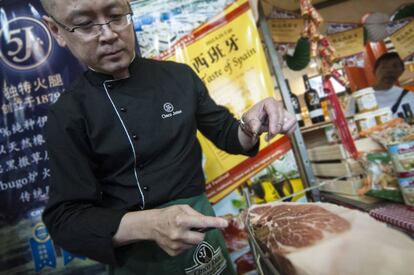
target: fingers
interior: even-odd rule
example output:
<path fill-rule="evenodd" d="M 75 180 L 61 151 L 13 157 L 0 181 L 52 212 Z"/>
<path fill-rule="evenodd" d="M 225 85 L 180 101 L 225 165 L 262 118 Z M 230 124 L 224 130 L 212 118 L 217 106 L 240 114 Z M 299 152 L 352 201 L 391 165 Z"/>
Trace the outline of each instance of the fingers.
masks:
<path fill-rule="evenodd" d="M 174 244 L 181 243 L 187 245 L 196 245 L 203 241 L 206 233 L 202 233 L 188 229 L 181 231 L 175 230 L 170 233 L 167 237 L 164 242 L 169 244 L 170 246 L 174 246 Z"/>
<path fill-rule="evenodd" d="M 228 222 L 226 219 L 218 217 L 206 216 L 198 212 L 189 206 L 187 205 L 180 205 L 181 209 L 182 210 L 189 215 L 179 217 L 181 225 L 182 225 L 187 228 L 205 228 L 209 227 L 220 228 L 224 228 L 228 226 Z"/>
<path fill-rule="evenodd" d="M 268 98 L 263 100 L 255 105 L 247 112 L 243 118 L 243 120 L 252 131 L 258 135 L 264 132 L 269 132 L 269 134 L 273 136 L 277 134 L 281 130 L 283 123 L 284 115 L 284 111 L 282 105 L 272 98 Z"/>
<path fill-rule="evenodd" d="M 259 136 L 262 131 L 261 126 L 262 128 L 262 123 L 259 117 L 254 118 L 248 119 L 247 117 L 245 122 L 251 131 L 253 134 L 254 132 L 254 136 Z"/>
<path fill-rule="evenodd" d="M 268 141 L 278 134 L 290 134 L 294 132 L 297 126 L 296 117 L 288 112 L 284 109 L 281 103 L 272 98 L 267 98 L 258 103 L 250 110 L 245 114 L 244 121 L 249 125 L 250 129 L 259 135 L 264 132 L 268 132 L 266 139 Z"/>
<path fill-rule="evenodd" d="M 282 104 L 273 99 L 269 99 L 265 101 L 264 102 L 264 108 L 263 108 L 265 113 L 268 118 L 268 126 L 267 124 L 268 132 L 266 139 L 268 141 L 272 139 L 272 138 L 278 134 L 283 132 L 283 128 L 285 121 L 285 111 L 283 108 Z"/>
<path fill-rule="evenodd" d="M 291 134 L 292 133 L 296 130 L 297 125 L 297 121 L 295 115 L 294 115 L 290 113 L 286 112 L 285 115 L 285 121 L 282 130 L 283 133 Z"/>
<path fill-rule="evenodd" d="M 201 216 L 205 216 L 203 215 L 188 205 L 176 205 L 181 208 L 181 210 L 188 214 L 188 215 Z"/>
<path fill-rule="evenodd" d="M 205 228 L 209 227 L 218 228 L 224 228 L 228 226 L 228 223 L 226 219 L 218 217 L 214 217 L 199 215 L 192 216 L 188 215 L 184 216 L 177 216 L 176 220 L 177 224 L 177 226 L 187 229 L 192 228 Z"/>
<path fill-rule="evenodd" d="M 266 100 L 268 101 L 264 101 L 264 104 L 263 109 L 266 114 L 268 118 L 268 131 L 269 135 L 267 136 L 273 136 L 277 134 L 280 130 L 281 126 L 281 124 L 283 121 L 281 116 L 283 116 L 283 110 L 284 109 L 280 110 L 281 108 L 280 104 L 275 100 Z"/>
<path fill-rule="evenodd" d="M 278 102 L 276 102 L 277 106 L 276 113 L 277 111 L 277 120 L 275 121 L 276 125 L 275 131 L 270 133 L 273 135 L 273 136 L 281 132 L 282 132 L 283 126 L 285 122 L 285 111 L 282 104 Z"/>
<path fill-rule="evenodd" d="M 157 218 L 158 222 L 155 230 L 154 239 L 164 251 L 170 255 L 176 255 L 189 248 L 202 242 L 206 234 L 191 229 L 198 228 L 221 228 L 225 227 L 229 224 L 226 219 L 217 217 L 206 216 L 196 211 L 187 205 L 175 205 L 160 210 L 160 213 Z"/>
<path fill-rule="evenodd" d="M 205 236 L 205 233 L 202 233 L 194 231 L 189 230 L 183 237 L 182 235 L 180 239 L 177 240 L 181 241 L 187 245 L 194 246 L 192 245 L 196 245 L 200 243 L 204 240 Z"/>

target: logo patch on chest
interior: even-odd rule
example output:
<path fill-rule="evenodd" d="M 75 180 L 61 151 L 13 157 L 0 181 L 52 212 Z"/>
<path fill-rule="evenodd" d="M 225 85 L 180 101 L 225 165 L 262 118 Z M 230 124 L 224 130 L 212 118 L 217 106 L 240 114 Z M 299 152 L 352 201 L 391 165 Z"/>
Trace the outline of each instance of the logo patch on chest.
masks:
<path fill-rule="evenodd" d="M 174 116 L 179 115 L 182 113 L 182 110 L 175 110 L 175 109 L 172 103 L 167 102 L 163 104 L 163 109 L 164 113 L 161 114 L 161 118 L 163 119 L 170 118 Z"/>

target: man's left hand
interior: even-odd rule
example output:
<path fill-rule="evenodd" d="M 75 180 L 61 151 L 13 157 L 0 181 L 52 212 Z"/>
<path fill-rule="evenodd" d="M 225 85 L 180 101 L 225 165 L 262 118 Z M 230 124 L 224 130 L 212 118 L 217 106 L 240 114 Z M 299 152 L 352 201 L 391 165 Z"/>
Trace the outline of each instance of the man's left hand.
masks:
<path fill-rule="evenodd" d="M 268 141 L 278 134 L 290 134 L 294 132 L 297 126 L 297 121 L 295 115 L 288 112 L 284 109 L 282 103 L 278 102 L 273 98 L 269 97 L 259 102 L 253 106 L 250 110 L 243 114 L 242 119 L 244 123 L 247 128 L 253 135 L 257 137 L 266 132 L 268 133 L 266 139 Z"/>

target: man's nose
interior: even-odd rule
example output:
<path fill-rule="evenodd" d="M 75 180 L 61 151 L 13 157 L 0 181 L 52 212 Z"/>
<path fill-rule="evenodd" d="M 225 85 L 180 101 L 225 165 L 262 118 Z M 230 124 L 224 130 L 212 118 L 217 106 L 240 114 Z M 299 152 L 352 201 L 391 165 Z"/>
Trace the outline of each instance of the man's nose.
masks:
<path fill-rule="evenodd" d="M 119 36 L 118 35 L 115 31 L 114 32 L 111 28 L 109 24 L 104 24 L 106 25 L 102 25 L 101 28 L 100 39 L 106 41 L 115 39 Z"/>

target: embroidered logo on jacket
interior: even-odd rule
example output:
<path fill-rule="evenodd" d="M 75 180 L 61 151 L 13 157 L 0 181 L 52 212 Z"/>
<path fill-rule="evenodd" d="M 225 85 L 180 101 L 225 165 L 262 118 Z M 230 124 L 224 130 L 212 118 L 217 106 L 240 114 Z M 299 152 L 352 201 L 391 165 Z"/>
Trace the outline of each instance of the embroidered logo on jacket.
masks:
<path fill-rule="evenodd" d="M 174 106 L 170 103 L 168 102 L 163 105 L 163 109 L 168 113 L 170 113 L 174 111 Z"/>
<path fill-rule="evenodd" d="M 163 106 L 163 110 L 167 113 L 161 114 L 161 117 L 164 119 L 172 117 L 176 115 L 178 115 L 182 113 L 182 110 L 180 110 L 174 111 L 174 107 L 172 103 L 166 102 Z"/>
<path fill-rule="evenodd" d="M 204 241 L 198 245 L 194 252 L 193 256 L 193 260 L 195 264 L 192 267 L 185 269 L 186 274 L 189 275 L 217 274 L 219 274 L 226 268 L 227 264 L 220 247 L 219 246 L 216 250 L 208 243 Z"/>

